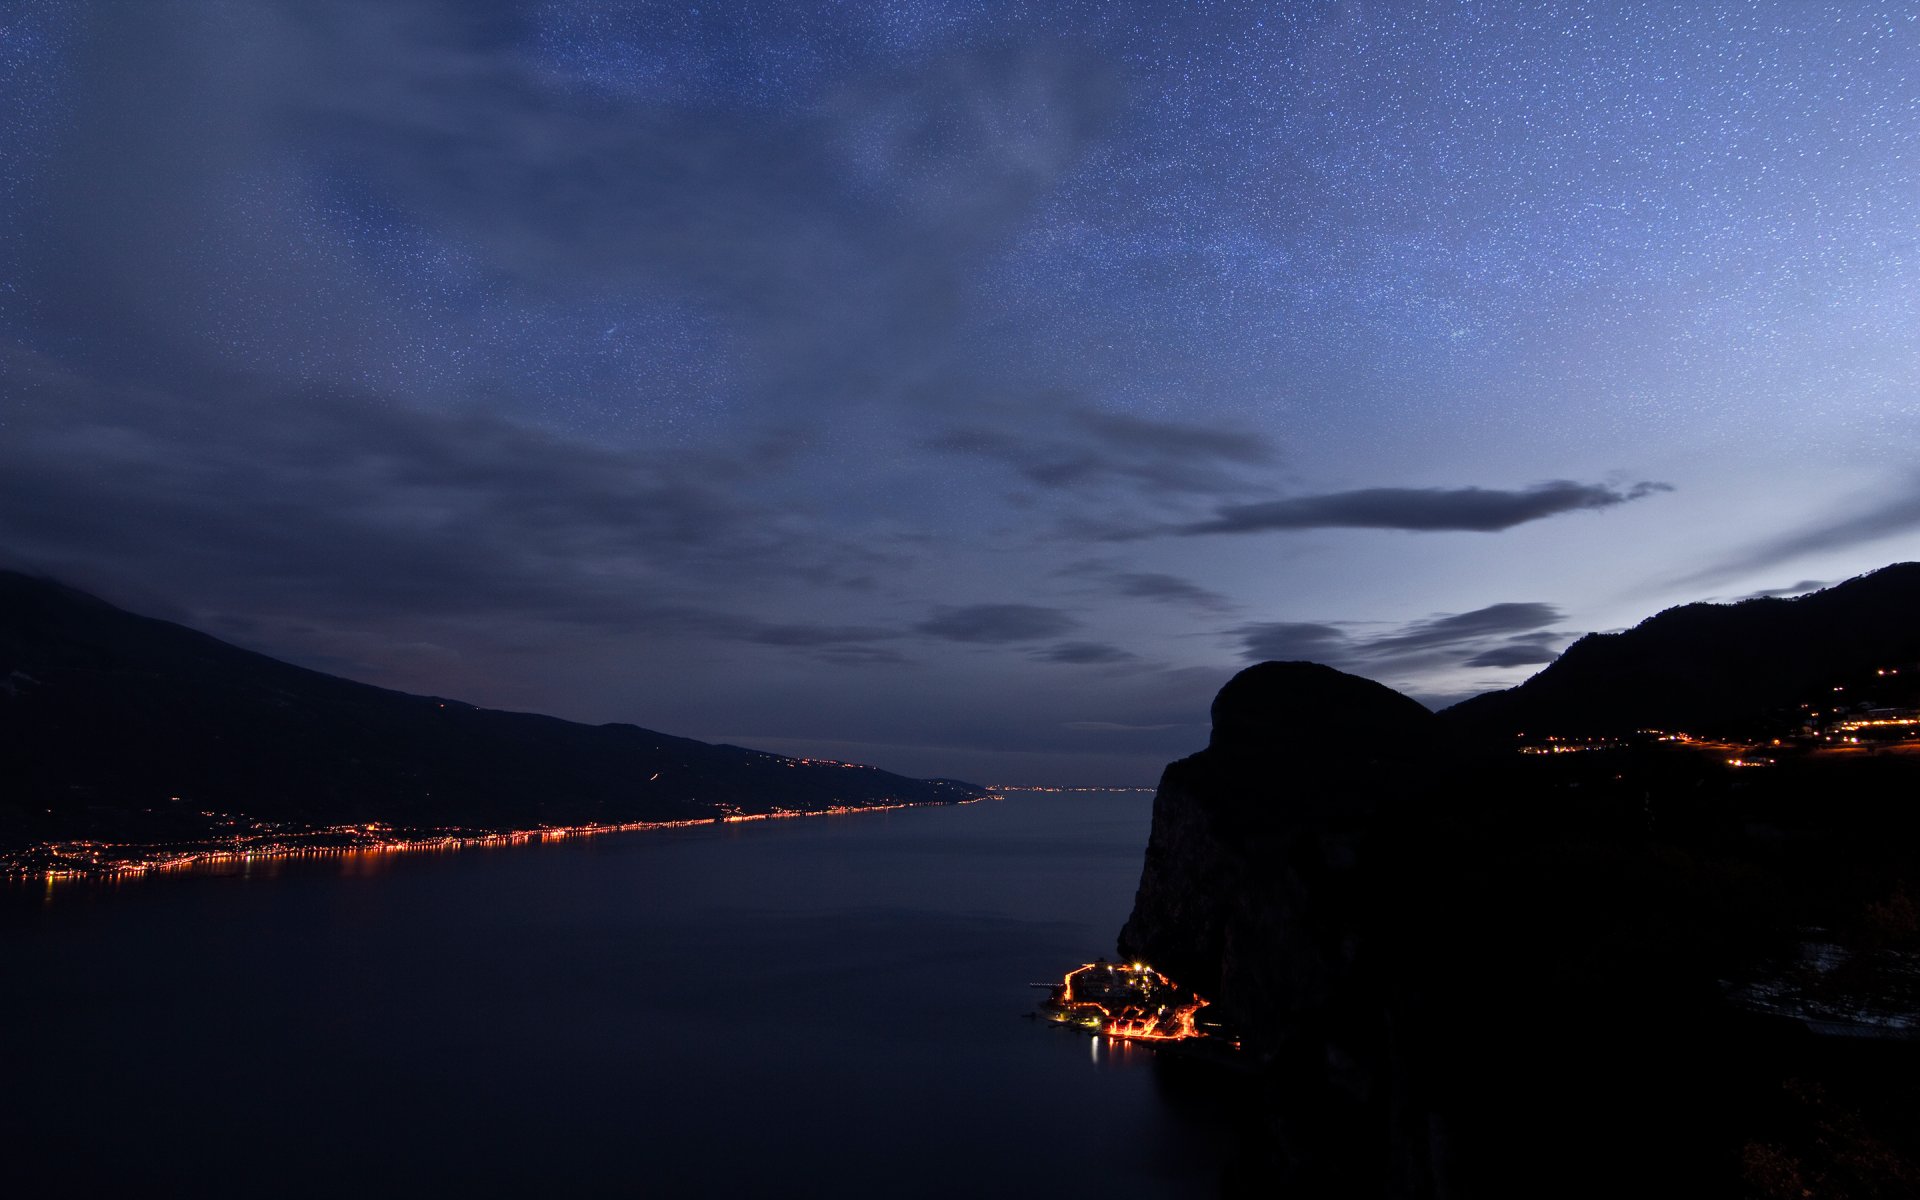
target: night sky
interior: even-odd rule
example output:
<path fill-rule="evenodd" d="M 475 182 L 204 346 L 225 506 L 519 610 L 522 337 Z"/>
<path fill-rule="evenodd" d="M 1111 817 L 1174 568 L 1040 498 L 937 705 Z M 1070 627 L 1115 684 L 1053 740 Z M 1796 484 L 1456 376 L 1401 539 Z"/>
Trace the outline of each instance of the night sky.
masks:
<path fill-rule="evenodd" d="M 0 559 L 305 665 L 393 687 L 984 782 L 1151 783 L 1163 762 L 1205 744 L 1207 701 L 1235 668 L 1265 658 L 1316 658 L 1437 703 L 1520 681 L 1583 632 L 1623 627 L 1675 602 L 1803 590 L 1920 553 L 1920 10 L 1901 2 L 1107 4 L 438 2 L 48 3 L 0 2 Z"/>

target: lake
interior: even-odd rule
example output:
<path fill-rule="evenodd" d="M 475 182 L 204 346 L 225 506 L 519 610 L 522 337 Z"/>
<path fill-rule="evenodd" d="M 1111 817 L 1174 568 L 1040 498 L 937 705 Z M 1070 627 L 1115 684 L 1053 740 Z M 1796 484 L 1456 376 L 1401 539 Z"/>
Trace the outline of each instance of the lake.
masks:
<path fill-rule="evenodd" d="M 1112 950 L 1137 882 L 1149 825 L 1149 795 L 1014 794 L 975 805 L 617 835 L 530 847 L 253 864 L 250 872 L 12 888 L 0 894 L 0 1056 L 9 1085 L 0 1106 L 9 1181 L 162 1192 L 611 1194 L 661 1196 L 1092 1194 L 1108 1187 L 1153 1196 L 1212 1196 L 1228 1149 L 1223 1120 L 1195 1067 L 1021 1018 L 1066 968 Z"/>

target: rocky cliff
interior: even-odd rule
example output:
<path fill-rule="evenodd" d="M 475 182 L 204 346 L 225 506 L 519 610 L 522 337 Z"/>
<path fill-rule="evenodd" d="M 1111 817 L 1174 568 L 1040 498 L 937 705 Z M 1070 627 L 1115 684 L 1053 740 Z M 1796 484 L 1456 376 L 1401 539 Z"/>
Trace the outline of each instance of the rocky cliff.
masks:
<path fill-rule="evenodd" d="M 1392 1016 L 1375 954 L 1379 826 L 1415 791 L 1438 751 L 1438 719 L 1419 704 L 1379 684 L 1309 662 L 1270 662 L 1243 671 L 1225 686 L 1212 706 L 1213 732 L 1207 750 L 1168 766 L 1158 789 L 1141 885 L 1118 947 L 1123 958 L 1147 960 L 1214 1001 L 1214 1012 L 1239 1032 L 1252 1056 L 1285 1082 L 1261 1168 L 1293 1188 L 1431 1194 L 1435 1158 L 1425 1114 L 1410 1107 L 1406 1081 L 1390 1054 Z"/>
<path fill-rule="evenodd" d="M 1920 1097 L 1911 1060 L 1883 1050 L 1872 1064 L 1807 1040 L 1806 1029 L 1754 1023 L 1730 1008 L 1721 982 L 1791 950 L 1805 928 L 1849 929 L 1862 946 L 1919 935 L 1887 924 L 1920 879 L 1920 818 L 1912 802 L 1920 754 L 1838 755 L 1812 750 L 1764 772 L 1731 769 L 1722 757 L 1650 742 L 1567 756 L 1460 750 L 1449 724 L 1387 688 L 1313 663 L 1266 663 L 1240 673 L 1218 695 L 1209 747 L 1168 767 L 1158 791 L 1140 887 L 1118 947 L 1200 992 L 1242 1037 L 1254 1084 L 1249 1137 L 1232 1192 L 1276 1196 L 1802 1195 L 1770 1188 L 1781 1179 L 1853 1181 L 1817 1195 L 1892 1195 L 1920 1174 Z M 1815 1120 L 1781 1098 L 1818 1094 L 1825 1108 Z"/>
<path fill-rule="evenodd" d="M 1358 899 L 1357 882 L 1376 815 L 1406 791 L 1436 748 L 1437 719 L 1419 704 L 1379 684 L 1311 662 L 1268 662 L 1241 672 L 1223 688 L 1212 707 L 1213 731 L 1207 750 L 1168 766 L 1158 790 L 1143 876 L 1131 917 L 1119 937 L 1123 957 L 1148 959 L 1216 1001 L 1223 1016 L 1239 1021 L 1284 1011 L 1298 1018 L 1326 1009 L 1350 982 Z"/>

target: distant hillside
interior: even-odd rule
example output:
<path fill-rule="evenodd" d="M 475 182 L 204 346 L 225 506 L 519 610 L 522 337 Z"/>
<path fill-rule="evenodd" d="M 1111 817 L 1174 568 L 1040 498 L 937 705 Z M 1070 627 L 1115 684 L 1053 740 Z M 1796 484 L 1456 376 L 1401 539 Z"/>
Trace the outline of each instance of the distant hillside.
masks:
<path fill-rule="evenodd" d="M 1729 604 L 1691 604 L 1667 610 L 1622 633 L 1584 636 L 1548 667 L 1516 688 L 1477 697 L 1443 711 L 1442 718 L 1457 730 L 1488 735 L 1527 733 L 1604 733 L 1656 728 L 1707 732 L 1738 729 L 1803 704 L 1831 701 L 1835 685 L 1850 685 L 1847 700 L 1865 699 L 1858 686 L 1871 679 L 1881 691 L 1911 690 L 1911 682 L 1876 676 L 1876 670 L 1920 662 L 1920 563 L 1900 563 L 1796 599 L 1760 598 Z"/>
<path fill-rule="evenodd" d="M 495 828 L 708 817 L 731 805 L 745 812 L 898 802 L 954 801 L 981 794 L 971 785 L 910 779 L 871 768 L 808 762 L 616 724 L 594 727 L 539 715 L 485 710 L 459 701 L 394 692 L 293 666 L 171 623 L 134 615 L 71 588 L 9 571 L 0 574 L 0 850 L 52 839 L 85 837 L 155 841 L 204 833 L 210 812 L 316 824 L 378 821 L 401 827 Z"/>

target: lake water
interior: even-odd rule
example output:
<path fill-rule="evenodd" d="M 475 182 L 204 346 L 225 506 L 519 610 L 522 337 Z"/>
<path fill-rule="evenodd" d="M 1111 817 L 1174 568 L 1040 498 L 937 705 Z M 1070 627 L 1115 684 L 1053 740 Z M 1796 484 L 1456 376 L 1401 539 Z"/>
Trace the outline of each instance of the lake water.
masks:
<path fill-rule="evenodd" d="M 1148 795 L 1015 795 L 968 806 L 610 836 L 544 846 L 269 864 L 239 875 L 11 889 L 1 894 L 0 1131 L 10 1184 L 62 1182 L 80 1194 L 121 1186 L 149 1193 L 1039 1196 L 1045 1194 L 1213 1195 L 1226 1150 L 1221 1120 L 1180 1064 L 1020 1018 L 1042 995 L 1028 987 L 1111 948 L 1132 901 L 1148 831 Z"/>

